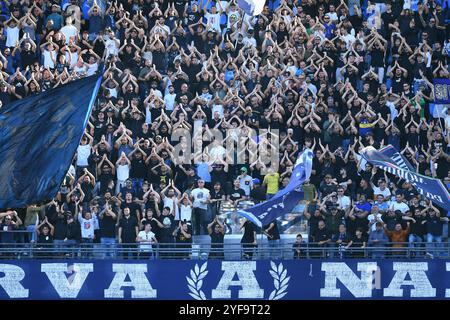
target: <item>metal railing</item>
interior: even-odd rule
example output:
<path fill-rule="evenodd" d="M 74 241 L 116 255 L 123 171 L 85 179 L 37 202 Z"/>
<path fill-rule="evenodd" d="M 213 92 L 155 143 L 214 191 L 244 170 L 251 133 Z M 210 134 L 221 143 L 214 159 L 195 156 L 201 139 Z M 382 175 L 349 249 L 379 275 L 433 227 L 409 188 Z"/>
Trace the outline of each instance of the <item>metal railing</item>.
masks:
<path fill-rule="evenodd" d="M 285 243 L 275 246 L 266 243 L 257 245 L 251 244 L 228 243 L 223 247 L 211 247 L 211 244 L 184 244 L 176 243 L 154 244 L 150 247 L 136 243 L 121 244 L 117 243 L 104 244 L 100 243 L 83 243 L 71 244 L 61 242 L 52 244 L 26 243 L 0 243 L 0 259 L 130 259 L 210 259 L 243 260 L 286 259 L 347 259 L 356 258 L 360 259 L 391 258 L 395 259 L 450 258 L 450 247 L 445 243 L 415 243 L 414 248 L 407 243 L 388 243 L 383 247 L 348 248 L 335 245 L 321 246 L 316 243 L 304 243 L 298 253 L 291 243 Z"/>

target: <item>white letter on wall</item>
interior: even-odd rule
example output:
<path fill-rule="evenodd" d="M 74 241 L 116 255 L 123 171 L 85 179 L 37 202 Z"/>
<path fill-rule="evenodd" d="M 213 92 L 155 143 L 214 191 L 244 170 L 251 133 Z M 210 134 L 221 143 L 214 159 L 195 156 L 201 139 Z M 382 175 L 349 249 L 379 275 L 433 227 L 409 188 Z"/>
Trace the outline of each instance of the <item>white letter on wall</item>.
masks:
<path fill-rule="evenodd" d="M 225 271 L 216 288 L 212 290 L 212 298 L 220 298 L 231 299 L 231 290 L 229 290 L 230 286 L 242 286 L 238 293 L 239 298 L 263 298 L 264 294 L 264 290 L 260 288 L 253 271 L 256 271 L 256 261 L 242 261 L 238 262 L 222 262 L 222 270 Z M 232 280 L 237 273 L 238 280 Z"/>
<path fill-rule="evenodd" d="M 29 290 L 23 287 L 20 282 L 24 279 L 25 275 L 24 270 L 18 266 L 9 264 L 0 264 L 0 272 L 6 274 L 0 278 L 0 285 L 6 292 L 10 298 L 29 298 Z"/>
<path fill-rule="evenodd" d="M 67 263 L 43 263 L 41 266 L 41 272 L 44 272 L 47 276 L 60 297 L 61 298 L 77 298 L 78 294 L 82 287 L 87 277 L 93 270 L 93 263 L 74 263 L 73 266 L 67 266 Z M 66 273 L 72 274 L 67 279 Z"/>
<path fill-rule="evenodd" d="M 426 262 L 409 263 L 401 262 L 393 262 L 393 270 L 397 271 L 388 287 L 383 292 L 385 297 L 404 297 L 402 286 L 414 286 L 411 290 L 410 297 L 436 297 L 436 289 L 432 287 L 425 272 L 428 270 L 428 263 Z M 410 276 L 411 280 L 405 280 L 406 275 Z"/>
<path fill-rule="evenodd" d="M 357 270 L 361 272 L 361 279 L 348 267 L 346 263 L 341 262 L 337 263 L 322 263 L 321 271 L 325 271 L 325 287 L 320 290 L 320 297 L 341 297 L 341 290 L 337 288 L 337 279 L 352 293 L 354 297 L 363 298 L 372 296 L 372 284 L 374 277 L 373 273 L 378 270 L 376 262 L 360 263 L 357 264 Z"/>
<path fill-rule="evenodd" d="M 125 287 L 132 287 L 135 289 L 131 291 L 131 298 L 156 298 L 157 294 L 157 291 L 153 289 L 145 274 L 147 271 L 147 264 L 113 264 L 113 272 L 115 272 L 115 276 L 111 283 L 109 288 L 104 291 L 105 298 L 124 298 L 124 291 L 120 288 Z M 130 281 L 125 281 L 128 274 Z"/>

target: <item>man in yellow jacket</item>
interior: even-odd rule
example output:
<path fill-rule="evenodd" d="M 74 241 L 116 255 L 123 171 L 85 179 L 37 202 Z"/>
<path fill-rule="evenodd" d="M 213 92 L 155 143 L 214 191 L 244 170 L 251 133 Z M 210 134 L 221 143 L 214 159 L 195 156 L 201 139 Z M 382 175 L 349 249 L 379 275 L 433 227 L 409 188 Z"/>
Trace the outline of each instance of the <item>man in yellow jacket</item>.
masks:
<path fill-rule="evenodd" d="M 271 198 L 278 192 L 279 188 L 279 180 L 280 176 L 278 172 L 275 172 L 271 169 L 270 168 L 266 176 L 264 177 L 263 184 L 267 186 L 266 197 L 268 201 Z"/>

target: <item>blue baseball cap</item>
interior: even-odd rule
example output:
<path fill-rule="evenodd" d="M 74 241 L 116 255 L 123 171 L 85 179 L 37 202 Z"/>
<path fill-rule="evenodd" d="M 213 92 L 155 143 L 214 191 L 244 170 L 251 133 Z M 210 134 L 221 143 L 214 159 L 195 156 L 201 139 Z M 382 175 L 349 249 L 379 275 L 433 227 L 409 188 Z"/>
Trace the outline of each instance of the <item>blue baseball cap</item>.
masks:
<path fill-rule="evenodd" d="M 260 184 L 260 179 L 256 178 L 255 178 L 252 180 L 253 184 Z"/>

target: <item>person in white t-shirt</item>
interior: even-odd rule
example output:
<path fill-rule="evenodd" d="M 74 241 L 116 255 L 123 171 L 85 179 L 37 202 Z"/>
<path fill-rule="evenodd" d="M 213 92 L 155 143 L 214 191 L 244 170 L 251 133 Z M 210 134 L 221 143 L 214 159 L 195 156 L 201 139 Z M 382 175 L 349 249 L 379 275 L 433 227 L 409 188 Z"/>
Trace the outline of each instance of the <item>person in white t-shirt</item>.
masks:
<path fill-rule="evenodd" d="M 223 146 L 218 140 L 219 139 L 216 139 L 212 142 L 211 147 L 209 150 L 209 154 L 212 159 L 224 159 L 226 154 L 226 150 Z"/>
<path fill-rule="evenodd" d="M 179 215 L 178 220 L 185 222 L 190 222 L 192 218 L 192 213 L 193 207 L 192 203 L 189 199 L 188 195 L 185 193 L 181 201 L 181 203 L 179 207 Z"/>
<path fill-rule="evenodd" d="M 124 152 L 122 152 L 120 157 L 116 163 L 117 184 L 116 185 L 116 194 L 118 194 L 119 193 L 121 188 L 125 186 L 125 182 L 129 177 L 129 175 L 131 167 L 131 163 Z"/>
<path fill-rule="evenodd" d="M 82 212 L 78 214 L 78 220 L 80 224 L 81 228 L 81 235 L 83 242 L 91 242 L 94 240 L 95 236 L 94 234 L 95 226 L 94 216 L 90 212 L 86 212 L 83 214 Z"/>
<path fill-rule="evenodd" d="M 90 50 L 91 57 L 90 55 L 88 63 L 86 63 L 87 71 L 87 76 L 90 76 L 95 74 L 98 70 L 99 65 L 98 64 L 96 60 L 97 58 L 99 61 L 100 57 L 97 55 L 96 55 L 94 51 Z"/>
<path fill-rule="evenodd" d="M 338 16 L 336 12 L 335 11 L 335 7 L 334 5 L 330 5 L 329 8 L 330 11 L 325 14 L 328 15 L 330 19 L 333 23 L 337 23 L 339 19 L 338 20 Z"/>
<path fill-rule="evenodd" d="M 19 21 L 13 17 L 15 16 L 11 16 L 11 18 L 7 24 L 6 27 L 6 47 L 14 48 L 19 41 L 19 37 L 20 29 L 18 25 Z"/>
<path fill-rule="evenodd" d="M 164 99 L 165 109 L 169 111 L 173 111 L 175 103 L 175 101 L 176 95 L 173 84 L 169 86 L 169 91 L 164 97 Z"/>
<path fill-rule="evenodd" d="M 158 83 L 155 81 L 151 81 L 150 86 L 150 95 L 157 98 L 162 100 L 163 99 L 163 95 L 161 91 L 157 88 Z"/>
<path fill-rule="evenodd" d="M 253 187 L 253 178 L 249 175 L 247 173 L 247 168 L 243 167 L 241 169 L 241 175 L 238 176 L 238 177 L 240 184 L 240 188 L 244 190 L 245 194 L 247 197 L 250 196 L 250 191 Z"/>
<path fill-rule="evenodd" d="M 371 209 L 371 213 L 367 218 L 369 222 L 369 227 L 371 232 L 376 230 L 376 223 L 379 222 L 384 223 L 382 219 L 382 214 L 379 210 L 378 206 L 377 205 L 373 205 Z"/>
<path fill-rule="evenodd" d="M 92 253 L 88 251 L 92 248 L 92 244 L 95 238 L 95 227 L 99 223 L 95 221 L 96 217 L 95 215 L 91 214 L 91 212 L 87 212 L 83 213 L 81 209 L 81 211 L 78 215 L 78 220 L 80 224 L 81 228 L 81 240 L 83 244 L 82 249 L 82 257 L 87 257 L 92 255 Z"/>
<path fill-rule="evenodd" d="M 66 20 L 66 25 L 60 29 L 60 31 L 65 37 L 65 43 L 68 44 L 69 44 L 70 40 L 75 40 L 78 34 L 78 30 L 72 23 L 72 18 L 70 17 L 69 16 Z"/>
<path fill-rule="evenodd" d="M 87 136 L 86 134 L 82 137 L 81 144 L 80 144 L 77 149 L 76 158 L 77 171 L 79 171 L 89 166 L 88 161 L 88 159 L 91 153 L 91 149 L 92 138 Z M 90 142 L 87 140 L 90 139 Z"/>
<path fill-rule="evenodd" d="M 346 43 L 346 47 L 349 48 L 351 48 L 352 44 L 356 41 L 356 38 L 350 32 L 349 34 L 346 28 L 341 28 L 341 36 L 340 38 Z"/>
<path fill-rule="evenodd" d="M 111 31 L 109 34 L 109 37 L 104 41 L 105 45 L 106 53 L 106 57 L 111 56 L 109 55 L 117 56 L 119 51 L 120 44 L 120 40 L 118 40 L 115 36 L 114 32 Z"/>
<path fill-rule="evenodd" d="M 221 119 L 224 117 L 224 109 L 223 104 L 219 103 L 221 102 L 215 102 L 218 100 L 214 100 L 213 104 L 212 105 L 212 113 L 214 118 Z M 216 95 L 216 99 L 218 98 Z M 217 113 L 217 117 L 216 115 Z"/>
<path fill-rule="evenodd" d="M 86 75 L 87 71 L 87 67 L 84 62 L 81 58 L 79 58 L 74 66 L 72 66 L 72 59 L 71 62 L 71 67 L 73 67 L 73 70 L 79 78 L 80 77 Z"/>
<path fill-rule="evenodd" d="M 43 67 L 46 68 L 48 67 L 49 69 L 53 70 L 55 67 L 57 56 L 58 51 L 59 49 L 57 45 L 50 40 L 50 41 L 45 43 L 40 46 L 43 58 Z"/>
<path fill-rule="evenodd" d="M 374 192 L 374 196 L 381 195 L 386 199 L 390 198 L 391 194 L 391 192 L 388 187 L 387 189 L 387 184 L 385 180 L 379 180 L 378 185 L 378 187 L 373 184 L 372 183 L 372 188 Z"/>
<path fill-rule="evenodd" d="M 65 56 L 67 62 L 68 60 L 70 67 L 70 68 L 74 69 L 77 65 L 79 67 L 84 66 L 85 63 L 80 55 L 81 51 L 78 50 L 76 46 L 70 46 L 69 44 L 69 49 L 65 51 Z M 79 65 L 78 62 L 80 61 L 83 63 Z M 85 66 L 86 68 L 87 71 L 87 66 Z"/>
<path fill-rule="evenodd" d="M 205 220 L 206 216 L 208 203 L 210 198 L 210 191 L 204 187 L 206 182 L 203 180 L 198 180 L 198 188 L 193 189 L 191 193 L 191 199 L 193 202 L 193 209 L 194 207 L 193 216 L 193 224 L 194 234 L 197 235 L 202 234 L 206 234 L 206 228 L 207 224 Z"/>
<path fill-rule="evenodd" d="M 165 207 L 169 207 L 171 211 L 175 213 L 175 215 L 177 214 L 178 210 L 178 206 L 180 201 L 181 193 L 175 186 L 174 182 L 173 180 L 169 182 L 165 188 L 161 190 L 160 195 L 160 196 L 163 201 L 163 206 Z"/>
<path fill-rule="evenodd" d="M 215 5 L 211 6 L 211 12 L 208 12 L 207 8 L 209 4 L 210 0 L 208 0 L 206 4 L 203 9 L 204 11 L 204 17 L 206 18 L 207 22 L 206 24 L 212 28 L 213 29 L 220 33 L 221 32 L 220 23 L 222 11 L 222 7 L 220 1 L 216 2 L 219 9 L 218 11 Z"/>
<path fill-rule="evenodd" d="M 396 197 L 396 201 L 391 203 L 389 208 L 395 211 L 400 210 L 403 216 L 406 212 L 410 211 L 410 209 L 408 205 L 401 200 L 403 200 L 403 196 L 399 194 L 397 194 Z"/>
<path fill-rule="evenodd" d="M 254 37 L 254 31 L 253 29 L 249 29 L 246 36 L 243 40 L 243 42 L 244 46 L 248 45 L 252 47 L 256 47 L 257 45 L 256 39 Z"/>
<path fill-rule="evenodd" d="M 157 242 L 155 235 L 151 230 L 152 230 L 151 224 L 149 223 L 145 223 L 144 226 L 144 230 L 143 230 L 138 233 L 136 241 L 139 243 L 139 256 L 141 257 L 145 257 L 149 258 L 153 256 L 153 244 L 156 244 Z"/>
<path fill-rule="evenodd" d="M 223 7 L 226 10 L 227 14 L 227 28 L 231 28 L 233 26 L 238 22 L 241 20 L 241 15 L 239 11 L 239 7 L 237 5 L 235 1 L 231 2 L 227 8 Z"/>
<path fill-rule="evenodd" d="M 344 193 L 344 188 L 340 187 L 337 190 L 338 202 L 337 200 L 338 207 L 340 210 L 344 210 L 345 211 L 350 208 L 351 204 L 351 201 L 350 197 L 346 196 Z"/>

